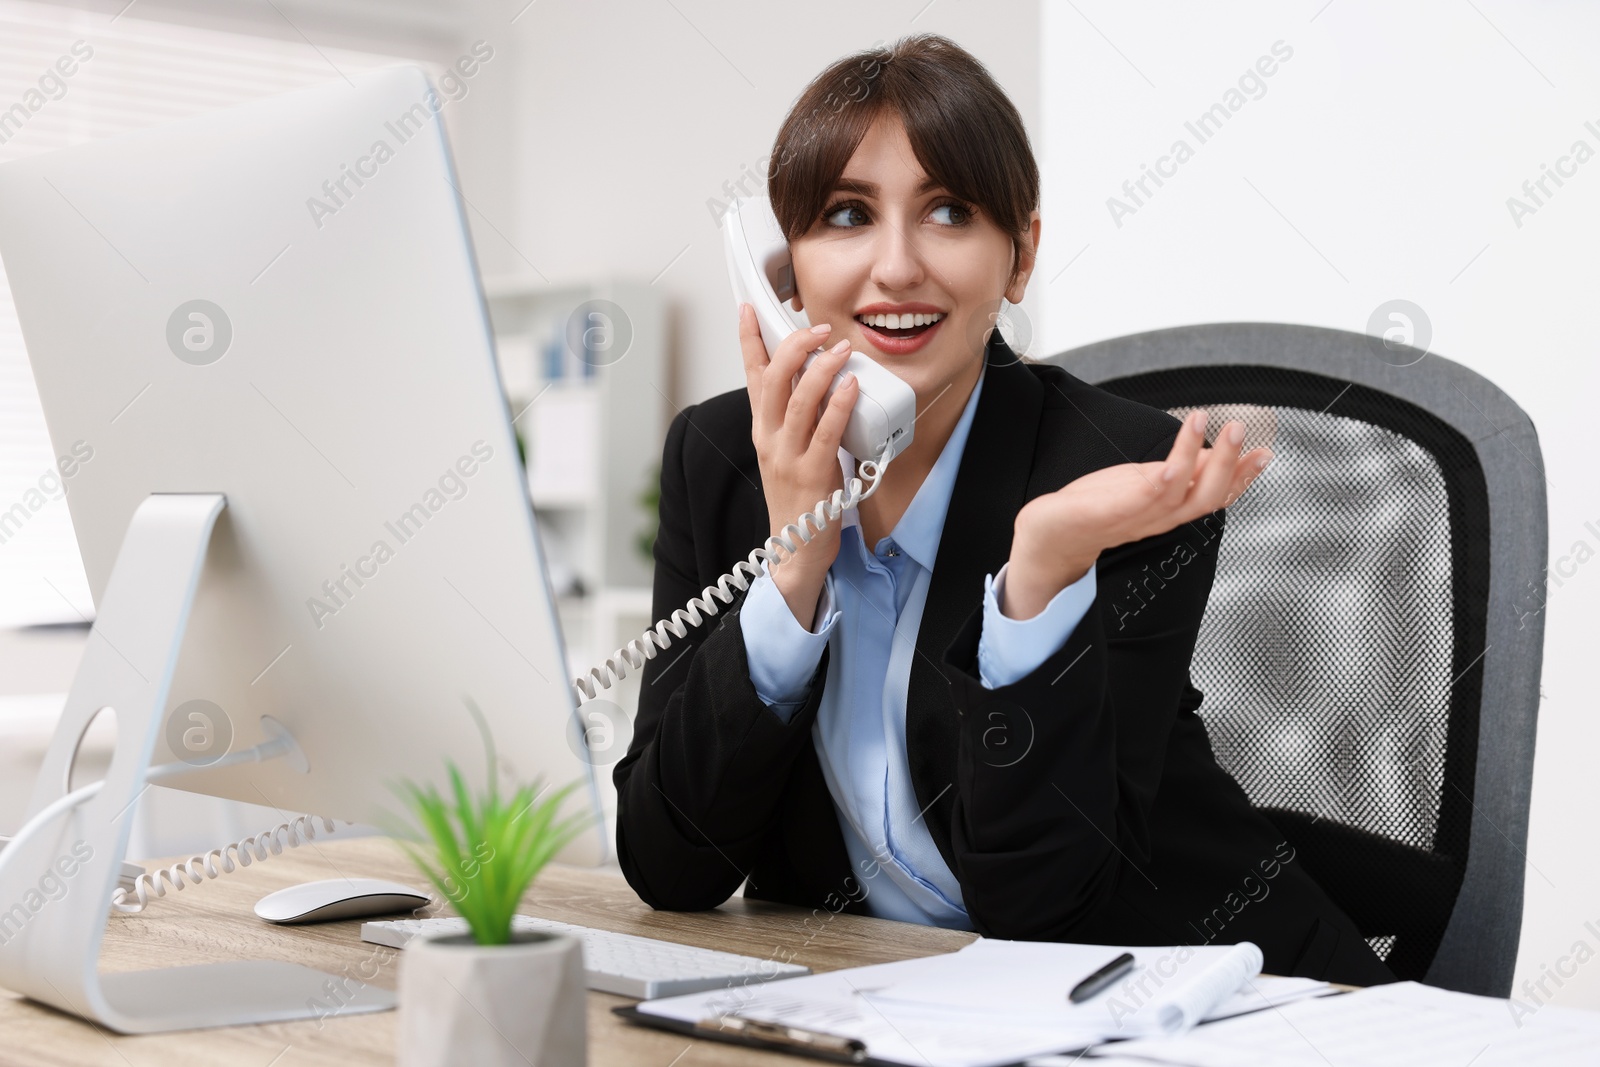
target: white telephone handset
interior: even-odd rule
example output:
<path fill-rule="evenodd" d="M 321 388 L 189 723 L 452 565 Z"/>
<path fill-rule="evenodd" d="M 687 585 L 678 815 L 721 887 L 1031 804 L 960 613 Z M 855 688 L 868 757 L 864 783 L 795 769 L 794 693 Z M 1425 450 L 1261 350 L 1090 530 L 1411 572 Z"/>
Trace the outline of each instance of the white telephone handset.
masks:
<path fill-rule="evenodd" d="M 841 443 L 857 461 L 857 475 L 760 547 L 682 608 L 615 652 L 604 662 L 573 681 L 580 702 L 593 698 L 664 649 L 719 610 L 717 602 L 732 603 L 735 588 L 745 590 L 762 572 L 762 563 L 777 565 L 838 519 L 844 510 L 854 508 L 876 491 L 888 463 L 912 442 L 917 400 L 913 388 L 861 352 L 853 352 L 826 392 L 829 398 L 842 383 L 843 373 L 854 372 L 861 386 Z M 796 293 L 790 249 L 766 197 L 736 198 L 724 219 L 726 257 L 735 300 L 752 303 L 769 354 L 790 334 L 809 325 L 785 305 Z M 802 370 L 822 351 L 820 347 L 809 355 Z"/>
<path fill-rule="evenodd" d="M 771 209 L 768 197 L 736 198 L 723 219 L 726 258 L 735 301 L 752 303 L 769 355 L 790 333 L 811 325 L 788 304 L 795 294 L 794 273 L 788 243 Z M 846 372 L 855 373 L 860 392 L 843 436 L 842 446 L 854 457 L 887 463 L 912 443 L 916 398 L 913 389 L 897 376 L 859 351 L 854 351 L 826 393 L 830 399 Z M 803 370 L 824 350 L 820 347 L 806 359 Z"/>

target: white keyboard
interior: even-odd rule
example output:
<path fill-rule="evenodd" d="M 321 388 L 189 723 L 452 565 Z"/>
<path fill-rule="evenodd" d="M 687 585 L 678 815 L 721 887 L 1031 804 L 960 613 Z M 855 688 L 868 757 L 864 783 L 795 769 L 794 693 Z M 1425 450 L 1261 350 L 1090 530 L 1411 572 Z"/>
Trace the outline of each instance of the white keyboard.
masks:
<path fill-rule="evenodd" d="M 646 999 L 690 993 L 728 986 L 810 974 L 809 967 L 579 926 L 520 914 L 513 918 L 513 930 L 559 933 L 576 937 L 582 945 L 587 987 L 592 990 Z M 436 934 L 469 933 L 467 922 L 458 916 L 423 919 L 369 921 L 362 924 L 362 940 L 399 949 L 418 933 Z"/>

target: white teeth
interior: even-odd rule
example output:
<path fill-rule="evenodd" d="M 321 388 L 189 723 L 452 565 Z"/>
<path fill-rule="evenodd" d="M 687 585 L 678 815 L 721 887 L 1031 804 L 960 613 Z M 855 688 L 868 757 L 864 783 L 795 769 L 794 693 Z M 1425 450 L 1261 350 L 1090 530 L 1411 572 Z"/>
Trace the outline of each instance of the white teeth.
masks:
<path fill-rule="evenodd" d="M 878 314 L 857 316 L 857 320 L 864 324 L 886 329 L 897 329 L 928 325 L 938 322 L 944 317 L 943 313 L 905 313 L 903 314 Z"/>

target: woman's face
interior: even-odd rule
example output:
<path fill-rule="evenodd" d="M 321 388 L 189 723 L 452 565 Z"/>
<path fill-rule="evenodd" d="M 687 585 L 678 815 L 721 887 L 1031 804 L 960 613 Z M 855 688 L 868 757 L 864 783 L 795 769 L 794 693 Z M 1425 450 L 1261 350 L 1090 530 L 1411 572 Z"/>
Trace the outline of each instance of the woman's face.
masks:
<path fill-rule="evenodd" d="M 1012 238 L 976 207 L 959 202 L 941 187 L 934 186 L 917 161 L 898 116 L 889 113 L 874 122 L 841 175 L 822 215 L 806 234 L 791 242 L 799 300 L 812 323 L 832 323 L 830 342 L 848 336 L 854 348 L 887 367 L 915 388 L 920 412 L 952 384 L 975 382 L 985 334 L 999 310 L 1001 296 L 1018 304 L 1033 266 L 1040 225 L 1037 210 L 1014 276 Z"/>

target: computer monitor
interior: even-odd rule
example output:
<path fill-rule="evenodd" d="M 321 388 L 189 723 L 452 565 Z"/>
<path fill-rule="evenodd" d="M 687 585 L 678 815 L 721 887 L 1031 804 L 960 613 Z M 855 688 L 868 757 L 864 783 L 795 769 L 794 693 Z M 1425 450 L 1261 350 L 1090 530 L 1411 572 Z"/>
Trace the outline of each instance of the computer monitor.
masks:
<path fill-rule="evenodd" d="M 392 787 L 399 779 L 443 783 L 447 758 L 481 786 L 486 776 L 483 738 L 467 702 L 480 709 L 510 777 L 585 784 L 573 796 L 595 812 L 594 828 L 560 858 L 594 864 L 608 853 L 593 765 L 578 755 L 576 703 L 442 121 L 443 101 L 417 67 L 398 67 L 0 166 L 0 246 L 99 616 L 29 814 L 61 797 L 77 729 L 107 703 L 117 708 L 120 741 L 105 791 L 141 790 L 144 765 L 188 764 L 162 785 L 370 824 L 403 809 Z M 45 964 L 45 941 L 25 930 L 22 947 L 0 946 L 0 983 L 123 1029 L 164 1029 L 127 983 L 107 991 L 108 1010 L 62 1003 L 18 975 Z M 305 757 L 209 768 L 216 757 L 273 739 L 280 724 Z M 34 836 L 31 861 L 15 845 L 0 854 L 0 886 L 28 884 L 21 867 L 53 853 Z M 33 916 L 32 924 L 60 925 L 72 895 Z M 58 850 L 90 829 L 54 831 Z M 216 493 L 226 502 L 212 519 L 202 514 Z M 203 559 L 191 583 L 184 553 Z"/>

